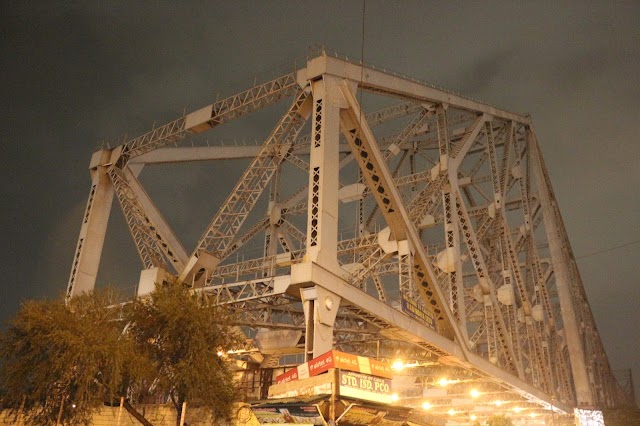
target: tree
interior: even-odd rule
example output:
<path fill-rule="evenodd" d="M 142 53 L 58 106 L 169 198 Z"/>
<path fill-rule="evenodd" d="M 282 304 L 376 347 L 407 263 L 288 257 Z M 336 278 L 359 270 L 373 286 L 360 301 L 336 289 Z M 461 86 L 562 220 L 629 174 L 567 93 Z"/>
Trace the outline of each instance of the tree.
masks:
<path fill-rule="evenodd" d="M 502 415 L 492 415 L 487 421 L 487 426 L 513 426 L 513 424 L 512 420 Z"/>
<path fill-rule="evenodd" d="M 137 357 L 132 340 L 122 337 L 122 326 L 119 309 L 106 309 L 117 301 L 115 293 L 109 289 L 76 297 L 66 306 L 63 300 L 25 302 L 0 336 L 0 386 L 3 396 L 3 405 L 17 414 L 18 410 L 25 409 L 27 423 L 42 425 L 55 424 L 60 420 L 69 425 L 87 424 L 95 410 L 102 406 L 105 401 L 115 400 L 122 392 L 122 379 L 133 366 Z"/>
<path fill-rule="evenodd" d="M 233 331 L 230 311 L 220 306 L 210 303 L 205 295 L 190 290 L 180 285 L 157 287 L 154 292 L 144 298 L 137 299 L 128 314 L 130 325 L 128 332 L 132 337 L 136 345 L 151 364 L 156 374 L 143 380 L 150 392 L 167 394 L 177 411 L 176 424 L 179 424 L 183 402 L 187 401 L 190 405 L 205 409 L 215 420 L 228 419 L 231 413 L 231 408 L 236 396 L 232 370 L 226 356 L 228 351 L 238 347 L 242 340 L 240 334 Z"/>
<path fill-rule="evenodd" d="M 25 302 L 0 336 L 0 393 L 3 405 L 15 414 L 24 411 L 27 424 L 52 425 L 60 421 L 69 426 L 89 424 L 93 415 L 105 402 L 114 403 L 124 396 L 135 398 L 151 395 L 168 395 L 177 410 L 176 424 L 179 420 L 183 401 L 204 408 L 217 420 L 229 417 L 235 394 L 230 363 L 224 355 L 242 341 L 230 327 L 231 317 L 228 310 L 208 303 L 206 297 L 178 285 L 158 288 L 146 297 L 121 306 L 113 290 L 103 290 L 75 297 L 67 304 L 62 300 Z M 153 426 L 142 414 L 136 411 L 129 400 L 124 400 L 124 407 L 144 426 Z"/>

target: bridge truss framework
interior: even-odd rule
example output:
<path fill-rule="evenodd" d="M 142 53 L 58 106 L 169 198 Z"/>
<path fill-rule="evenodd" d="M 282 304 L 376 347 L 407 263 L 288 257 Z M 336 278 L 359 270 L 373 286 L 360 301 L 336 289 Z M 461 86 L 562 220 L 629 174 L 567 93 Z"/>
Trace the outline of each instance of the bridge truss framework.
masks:
<path fill-rule="evenodd" d="M 248 337 L 243 366 L 264 378 L 296 359 L 299 363 L 333 349 L 390 360 L 402 358 L 407 366 L 393 380 L 403 405 L 418 407 L 428 401 L 432 412 L 460 422 L 495 411 L 543 419 L 552 412 L 569 413 L 574 407 L 601 408 L 615 405 L 621 394 L 612 373 L 591 312 L 530 118 L 447 92 L 424 83 L 322 52 L 302 68 L 187 114 L 115 148 L 97 151 L 91 159 L 92 184 L 68 283 L 67 298 L 94 289 L 113 199 L 120 205 L 143 266 L 138 293 L 143 294 L 154 281 L 184 282 L 238 311 L 238 324 Z M 250 163 L 208 225 L 192 252 L 188 253 L 138 179 L 144 166 L 193 161 L 221 161 L 238 158 L 250 159 Z M 260 146 L 180 146 L 183 141 L 286 99 L 290 105 Z M 362 110 L 362 92 L 383 106 L 372 112 Z"/>

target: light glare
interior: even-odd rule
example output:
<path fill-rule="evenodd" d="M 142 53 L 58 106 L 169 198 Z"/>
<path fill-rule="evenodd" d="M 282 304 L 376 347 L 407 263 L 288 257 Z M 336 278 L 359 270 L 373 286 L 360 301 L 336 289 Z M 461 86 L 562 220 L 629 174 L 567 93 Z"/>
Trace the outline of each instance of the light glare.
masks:
<path fill-rule="evenodd" d="M 403 361 L 401 360 L 395 360 L 392 365 L 391 368 L 395 370 L 399 371 L 403 370 L 405 366 Z"/>

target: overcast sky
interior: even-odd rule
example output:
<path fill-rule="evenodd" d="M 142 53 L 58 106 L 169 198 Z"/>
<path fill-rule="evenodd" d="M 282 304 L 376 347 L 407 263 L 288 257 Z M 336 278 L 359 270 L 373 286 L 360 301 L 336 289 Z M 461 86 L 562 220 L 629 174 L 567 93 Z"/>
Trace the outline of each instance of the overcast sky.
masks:
<path fill-rule="evenodd" d="M 216 2 L 2 2 L 0 6 L 0 128 L 2 139 L 2 244 L 0 321 L 11 315 L 25 298 L 54 296 L 65 288 L 90 183 L 87 166 L 100 141 L 141 133 L 182 113 L 210 103 L 218 92 L 229 95 L 250 85 L 256 75 L 264 75 L 303 59 L 309 46 L 320 43 L 353 57 L 360 57 L 362 37 L 362 1 L 238 1 Z M 377 1 L 366 2 L 364 60 L 408 74 L 513 111 L 531 114 L 596 321 L 614 370 L 633 367 L 636 383 L 640 383 L 640 96 L 640 1 L 569 2 Z M 109 258 L 114 269 L 128 271 L 138 263 L 132 246 Z M 177 181 L 188 185 L 188 175 L 161 175 L 162 185 Z M 231 179 L 238 171 L 219 174 L 218 179 Z M 108 240 L 106 249 L 120 248 L 115 241 Z"/>

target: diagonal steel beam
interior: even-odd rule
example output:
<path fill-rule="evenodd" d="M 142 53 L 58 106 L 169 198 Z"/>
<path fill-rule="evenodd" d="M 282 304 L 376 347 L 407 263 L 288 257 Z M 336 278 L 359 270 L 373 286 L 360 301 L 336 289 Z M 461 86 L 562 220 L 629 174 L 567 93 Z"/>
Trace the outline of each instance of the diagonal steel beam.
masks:
<path fill-rule="evenodd" d="M 279 166 L 293 147 L 293 142 L 310 114 L 311 98 L 308 91 L 299 91 L 289 109 L 281 119 L 263 145 L 259 154 L 248 167 L 201 237 L 187 265 L 180 275 L 180 280 L 184 282 L 194 278 L 207 270 L 212 271 L 222 259 L 225 251 L 230 245 L 247 217 Z"/>
<path fill-rule="evenodd" d="M 114 187 L 116 196 L 122 209 L 128 227 L 133 239 L 140 258 L 145 268 L 149 269 L 157 266 L 161 266 L 166 269 L 165 255 L 173 257 L 173 253 L 168 250 L 168 245 L 164 244 L 164 240 L 162 236 L 156 232 L 156 228 L 141 206 L 123 171 L 114 165 L 109 168 L 108 173 Z"/>
<path fill-rule="evenodd" d="M 256 223 L 248 229 L 240 236 L 233 240 L 233 243 L 222 253 L 222 258 L 227 258 L 234 253 L 254 237 L 260 232 L 265 230 L 269 228 L 270 222 L 269 217 L 264 218 Z"/>
<path fill-rule="evenodd" d="M 574 304 L 575 299 L 582 299 L 581 292 L 574 293 L 571 288 L 572 280 L 569 264 L 573 257 L 557 203 L 535 135 L 529 127 L 527 131 L 528 140 L 532 150 L 532 161 L 538 194 L 542 207 L 543 217 L 554 273 L 569 356 L 577 402 L 579 406 L 592 406 L 595 400 L 587 365 L 587 359 L 583 344 L 584 338 L 580 323 L 581 318 L 578 317 Z"/>
<path fill-rule="evenodd" d="M 399 192 L 388 169 L 383 156 L 371 131 L 349 86 L 345 83 L 340 88 L 349 108 L 341 111 L 341 127 L 346 139 L 351 146 L 363 175 L 364 180 L 371 189 L 375 199 L 394 237 L 398 241 L 408 240 L 416 251 L 415 268 L 417 277 L 422 285 L 421 294 L 427 306 L 432 309 L 437 319 L 438 329 L 440 333 L 449 338 L 455 336 L 462 341 L 460 332 L 446 305 L 440 288 L 431 265 L 418 234 L 405 209 Z"/>
<path fill-rule="evenodd" d="M 472 227 L 470 219 L 463 201 L 459 188 L 454 185 L 452 195 L 455 195 L 455 201 L 461 232 L 465 239 L 471 260 L 485 295 L 489 297 L 497 321 L 495 325 L 497 337 L 507 361 L 507 368 L 512 368 L 518 372 L 519 377 L 523 377 L 524 373 L 521 365 L 515 362 L 516 360 L 512 347 L 508 341 L 507 336 L 507 327 L 503 318 L 500 312 L 500 308 L 496 293 L 496 288 L 490 276 L 479 244 L 475 232 Z M 493 321 L 493 317 L 489 320 Z"/>
<path fill-rule="evenodd" d="M 160 235 L 158 243 L 162 245 L 166 245 L 166 253 L 174 268 L 178 272 L 182 270 L 186 264 L 188 256 L 182 244 L 163 216 L 144 189 L 139 181 L 129 167 L 125 167 L 124 172 L 128 184 L 135 195 L 140 206 L 145 214 L 153 224 L 158 235 Z"/>

